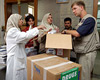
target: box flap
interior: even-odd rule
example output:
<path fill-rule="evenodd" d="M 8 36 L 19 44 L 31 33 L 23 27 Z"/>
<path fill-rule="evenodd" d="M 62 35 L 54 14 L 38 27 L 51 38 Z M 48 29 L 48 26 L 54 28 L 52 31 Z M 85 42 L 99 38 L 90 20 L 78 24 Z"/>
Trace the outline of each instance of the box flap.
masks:
<path fill-rule="evenodd" d="M 67 34 L 47 34 L 46 39 L 46 44 L 45 48 L 52 48 L 65 49 L 72 49 L 72 40 L 71 35 Z"/>

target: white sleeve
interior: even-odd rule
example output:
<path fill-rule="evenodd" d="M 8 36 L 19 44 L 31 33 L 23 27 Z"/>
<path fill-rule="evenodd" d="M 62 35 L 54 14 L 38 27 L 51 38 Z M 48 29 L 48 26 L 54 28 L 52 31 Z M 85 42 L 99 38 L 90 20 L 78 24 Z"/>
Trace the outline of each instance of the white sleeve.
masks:
<path fill-rule="evenodd" d="M 24 43 L 32 38 L 34 38 L 38 33 L 39 35 L 39 30 L 36 28 L 32 28 L 34 29 L 29 30 L 26 32 L 22 32 L 20 31 L 16 28 L 12 28 L 8 31 L 7 35 L 9 38 L 14 39 L 15 43 Z"/>

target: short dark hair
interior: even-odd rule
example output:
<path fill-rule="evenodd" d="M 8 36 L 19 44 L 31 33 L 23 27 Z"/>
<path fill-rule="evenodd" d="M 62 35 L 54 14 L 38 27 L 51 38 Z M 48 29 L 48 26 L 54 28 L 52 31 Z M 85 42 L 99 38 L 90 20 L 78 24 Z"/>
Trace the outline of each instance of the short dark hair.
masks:
<path fill-rule="evenodd" d="M 71 9 L 74 5 L 83 6 L 85 10 L 85 3 L 82 1 L 76 1 L 71 5 Z"/>
<path fill-rule="evenodd" d="M 26 24 L 26 26 L 29 26 L 28 22 L 30 18 L 34 21 L 35 19 L 33 15 L 31 14 L 30 14 L 25 18 Z"/>
<path fill-rule="evenodd" d="M 72 21 L 70 17 L 66 17 L 64 20 L 64 22 L 69 21 L 70 21 L 71 24 Z"/>

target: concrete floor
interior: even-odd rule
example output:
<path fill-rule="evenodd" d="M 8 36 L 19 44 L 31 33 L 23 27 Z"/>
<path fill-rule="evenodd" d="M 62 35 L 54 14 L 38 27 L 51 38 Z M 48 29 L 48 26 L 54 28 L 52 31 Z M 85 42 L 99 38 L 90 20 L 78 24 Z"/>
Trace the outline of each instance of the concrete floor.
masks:
<path fill-rule="evenodd" d="M 95 62 L 93 73 L 93 77 L 92 80 L 100 80 L 100 50 L 98 50 L 97 56 Z"/>
<path fill-rule="evenodd" d="M 98 50 L 98 53 L 96 58 L 94 67 L 92 80 L 100 80 L 100 50 Z M 0 80 L 5 80 L 5 78 L 6 68 L 5 68 L 1 70 L 0 71 Z"/>
<path fill-rule="evenodd" d="M 2 68 L 4 69 L 0 70 L 0 80 L 5 80 L 5 78 L 6 68 Z"/>

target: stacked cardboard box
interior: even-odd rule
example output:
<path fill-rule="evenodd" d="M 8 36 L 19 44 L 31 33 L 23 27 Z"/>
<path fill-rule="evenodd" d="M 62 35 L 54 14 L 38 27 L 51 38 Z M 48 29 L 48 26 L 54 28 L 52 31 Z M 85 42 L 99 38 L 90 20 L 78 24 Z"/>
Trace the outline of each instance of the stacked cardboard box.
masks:
<path fill-rule="evenodd" d="M 7 57 L 6 50 L 5 49 L 0 49 L 0 63 L 5 63 L 6 55 Z"/>
<path fill-rule="evenodd" d="M 49 54 L 39 54 L 41 55 L 32 56 L 27 58 L 27 80 L 69 80 L 66 78 L 73 78 L 73 76 L 76 77 L 74 76 L 78 76 L 79 79 L 76 80 L 81 80 L 81 65 L 78 64 L 70 61 L 68 60 L 66 60 L 62 58 L 55 55 Z M 73 70 L 77 70 L 75 69 L 78 68 L 78 72 L 74 71 L 73 73 Z M 71 74 L 67 74 L 68 72 Z M 60 76 L 65 75 L 62 77 Z M 66 73 L 66 76 L 65 74 Z"/>
<path fill-rule="evenodd" d="M 4 68 L 6 66 L 6 62 L 7 54 L 5 47 L 1 47 L 0 50 L 0 69 Z"/>

